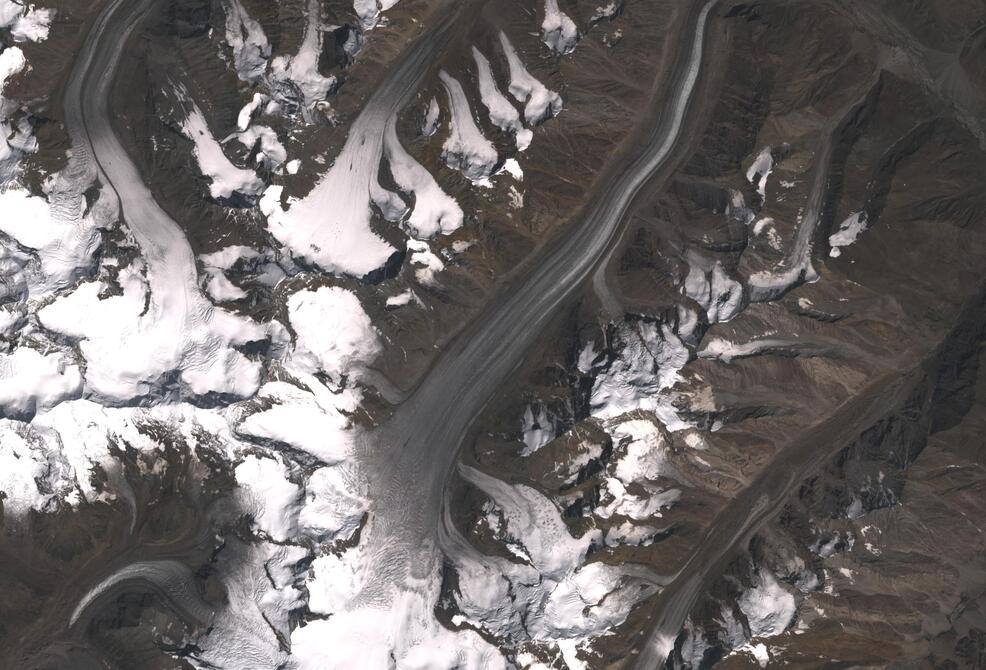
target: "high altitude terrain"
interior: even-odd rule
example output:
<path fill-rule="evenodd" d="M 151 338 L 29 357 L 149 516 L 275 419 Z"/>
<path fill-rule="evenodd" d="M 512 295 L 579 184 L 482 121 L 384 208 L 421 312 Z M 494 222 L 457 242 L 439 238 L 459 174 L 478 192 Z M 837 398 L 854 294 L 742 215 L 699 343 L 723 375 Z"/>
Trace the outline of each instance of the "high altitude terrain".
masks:
<path fill-rule="evenodd" d="M 979 374 L 986 328 L 986 195 L 986 7 L 974 0 L 132 0 L 0 2 L 0 469 L 0 666 L 16 668 L 564 668 L 855 667 L 974 668 L 986 666 L 985 383 Z"/>

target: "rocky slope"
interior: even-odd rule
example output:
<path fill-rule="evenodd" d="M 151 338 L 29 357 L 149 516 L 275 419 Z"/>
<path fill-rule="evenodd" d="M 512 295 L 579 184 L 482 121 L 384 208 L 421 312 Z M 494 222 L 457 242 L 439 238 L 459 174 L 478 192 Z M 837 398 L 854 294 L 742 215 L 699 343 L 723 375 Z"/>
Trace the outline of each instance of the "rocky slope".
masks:
<path fill-rule="evenodd" d="M 986 11 L 975 2 L 711 2 L 527 0 L 189 0 L 25 6 L 0 0 L 0 237 L 3 301 L 0 307 L 0 585 L 0 665 L 6 667 L 581 668 L 680 667 L 981 667 L 986 660 L 983 457 L 984 197 L 977 181 L 986 167 Z M 492 375 L 501 360 L 519 360 L 491 396 L 460 398 L 483 409 L 461 436 L 454 407 L 428 405 L 429 391 L 488 322 L 612 201 L 615 184 L 646 177 L 603 249 L 585 279 L 564 286 L 518 339 L 473 366 Z M 639 176 L 640 152 L 653 144 L 663 158 Z M 442 441 L 418 452 L 420 434 Z"/>

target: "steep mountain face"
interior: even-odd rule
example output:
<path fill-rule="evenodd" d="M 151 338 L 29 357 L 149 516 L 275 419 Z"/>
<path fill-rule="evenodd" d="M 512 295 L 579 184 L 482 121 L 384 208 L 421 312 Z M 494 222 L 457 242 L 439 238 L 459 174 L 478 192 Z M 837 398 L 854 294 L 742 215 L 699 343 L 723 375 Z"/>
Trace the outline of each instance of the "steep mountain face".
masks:
<path fill-rule="evenodd" d="M 986 385 L 980 373 L 986 324 L 986 197 L 977 183 L 986 170 L 986 10 L 977 2 L 641 0 L 149 0 L 26 4 L 0 0 L 0 509 L 0 666 L 40 668 L 440 668 L 981 667 L 986 661 L 983 439 Z"/>

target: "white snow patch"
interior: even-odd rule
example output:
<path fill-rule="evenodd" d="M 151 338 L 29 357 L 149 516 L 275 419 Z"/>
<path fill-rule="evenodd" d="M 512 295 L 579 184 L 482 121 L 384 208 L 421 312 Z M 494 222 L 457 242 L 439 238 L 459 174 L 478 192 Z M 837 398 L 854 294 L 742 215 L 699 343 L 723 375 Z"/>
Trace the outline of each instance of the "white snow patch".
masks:
<path fill-rule="evenodd" d="M 289 201 L 287 210 L 280 203 L 282 186 L 269 187 L 260 203 L 272 235 L 290 250 L 292 255 L 329 272 L 359 276 L 365 275 L 383 266 L 396 250 L 370 229 L 371 202 L 377 205 L 385 216 L 400 219 L 406 208 L 398 196 L 381 188 L 377 179 L 378 166 L 383 152 L 384 134 L 379 130 L 387 120 L 374 113 L 361 115 L 352 125 L 343 148 L 333 164 L 308 195 Z"/>
<path fill-rule="evenodd" d="M 332 542 L 349 539 L 353 536 L 370 505 L 366 492 L 367 484 L 353 465 L 346 463 L 321 468 L 312 473 L 306 484 L 305 503 L 299 515 L 299 525 L 302 531 L 320 541 Z"/>
<path fill-rule="evenodd" d="M 6 519 L 23 517 L 30 509 L 42 511 L 54 500 L 69 493 L 72 483 L 64 479 L 59 469 L 61 464 L 52 458 L 51 448 L 40 435 L 26 424 L 8 419 L 0 419 L 0 492 L 2 496 L 3 515 Z M 54 483 L 55 490 L 50 489 Z"/>
<path fill-rule="evenodd" d="M 414 204 L 409 217 L 404 220 L 403 224 L 410 234 L 419 239 L 427 239 L 439 234 L 447 234 L 461 227 L 463 220 L 463 213 L 456 201 L 442 190 L 428 170 L 411 157 L 403 147 L 396 133 L 395 119 L 391 118 L 385 131 L 384 148 L 393 178 L 399 189 L 406 193 L 414 193 Z"/>
<path fill-rule="evenodd" d="M 595 10 L 589 21 L 589 25 L 592 26 L 604 20 L 611 20 L 616 17 L 621 7 L 622 2 L 618 3 L 616 0 L 612 0 L 605 5 L 596 6 Z"/>
<path fill-rule="evenodd" d="M 622 346 L 619 356 L 597 375 L 590 398 L 592 416 L 602 419 L 610 419 L 637 409 L 653 411 L 669 430 L 678 430 L 689 426 L 680 419 L 667 391 L 679 380 L 679 371 L 689 359 L 688 350 L 669 325 L 642 321 L 633 324 L 620 324 L 619 335 Z"/>
<path fill-rule="evenodd" d="M 439 126 L 439 121 L 440 109 L 436 98 L 432 97 L 429 102 L 422 121 L 421 134 L 427 137 L 431 137 L 437 130 Z"/>
<path fill-rule="evenodd" d="M 748 181 L 756 187 L 758 192 L 762 198 L 765 198 L 767 180 L 773 169 L 774 164 L 770 145 L 763 148 L 754 161 L 748 169 L 746 175 Z"/>
<path fill-rule="evenodd" d="M 236 301 L 248 297 L 245 291 L 234 284 L 220 271 L 206 272 L 205 291 L 213 301 L 218 302 Z"/>
<path fill-rule="evenodd" d="M 411 290 L 407 290 L 394 296 L 388 297 L 385 304 L 389 308 L 396 308 L 404 306 L 410 303 L 414 299 L 414 295 Z"/>
<path fill-rule="evenodd" d="M 740 609 L 748 620 L 751 637 L 755 638 L 781 635 L 793 622 L 797 610 L 795 597 L 784 588 L 770 571 L 761 568 L 756 586 L 744 592 L 738 602 Z"/>
<path fill-rule="evenodd" d="M 363 395 L 356 389 L 342 389 L 337 392 L 323 392 L 316 395 L 285 382 L 269 382 L 259 389 L 258 398 L 273 403 L 269 408 L 249 415 L 237 425 L 236 430 L 238 434 L 294 448 L 317 458 L 320 462 L 331 465 L 345 461 L 350 455 L 353 442 L 352 427 L 349 415 L 357 410 Z"/>
<path fill-rule="evenodd" d="M 371 551 L 362 543 L 339 556 L 319 558 L 313 566 L 314 578 L 307 583 L 313 608 L 326 616 L 291 632 L 292 665 L 299 670 L 348 670 L 352 668 L 378 668 L 390 667 L 423 670 L 453 670 L 474 667 L 478 670 L 506 670 L 506 663 L 499 651 L 471 630 L 453 631 L 440 624 L 434 614 L 441 590 L 440 563 L 420 565 L 411 588 L 390 591 L 391 599 L 365 603 L 358 599 L 366 584 L 380 577 L 369 572 L 373 565 Z M 372 516 L 365 535 L 372 536 Z"/>
<path fill-rule="evenodd" d="M 119 271 L 118 280 L 123 294 L 101 298 L 102 281 L 83 282 L 70 294 L 62 296 L 38 312 L 38 320 L 43 326 L 79 341 L 79 349 L 87 362 L 85 376 L 87 393 L 100 398 L 127 400 L 148 395 L 174 371 L 180 370 L 179 380 L 194 396 L 220 392 L 246 398 L 257 389 L 260 368 L 232 346 L 265 339 L 266 331 L 255 323 L 221 310 L 208 308 L 190 312 L 191 307 L 205 300 L 194 287 L 185 287 L 171 276 L 161 276 L 149 269 L 146 277 L 139 271 L 143 265 L 136 261 Z M 175 298 L 183 298 L 183 303 L 172 303 Z"/>
<path fill-rule="evenodd" d="M 251 149 L 259 143 L 259 151 L 256 160 L 269 169 L 276 170 L 287 158 L 287 153 L 276 132 L 268 126 L 262 125 L 253 125 L 237 135 L 238 141 L 246 147 Z"/>
<path fill-rule="evenodd" d="M 198 106 L 189 100 L 190 110 L 187 117 L 181 125 L 182 132 L 194 143 L 193 153 L 196 157 L 201 173 L 211 180 L 209 191 L 212 198 L 231 198 L 234 193 L 250 196 L 256 196 L 263 192 L 264 184 L 252 170 L 237 167 L 231 163 L 224 153 L 221 145 L 211 134 L 204 116 Z"/>
<path fill-rule="evenodd" d="M 557 0 L 545 0 L 544 7 L 545 16 L 541 26 L 542 32 L 542 41 L 552 50 L 559 54 L 565 55 L 573 52 L 579 38 L 578 28 L 569 16 L 560 11 Z"/>
<path fill-rule="evenodd" d="M 683 293 L 694 300 L 705 310 L 709 323 L 728 322 L 743 310 L 743 289 L 741 284 L 727 275 L 719 260 L 711 265 L 696 254 L 690 254 L 688 259 L 689 263 L 689 271 L 681 288 Z"/>
<path fill-rule="evenodd" d="M 648 586 L 624 574 L 619 567 L 598 563 L 583 564 L 589 548 L 601 541 L 600 531 L 593 530 L 578 538 L 572 538 L 555 504 L 534 489 L 521 485 L 510 485 L 467 467 L 461 467 L 464 477 L 493 499 L 501 513 L 506 527 L 503 539 L 523 564 L 484 556 L 460 542 L 450 556 L 458 573 L 460 589 L 456 599 L 465 620 L 496 635 L 514 639 L 553 642 L 573 650 L 595 636 L 605 634 L 624 621 L 633 605 L 652 591 Z"/>
<path fill-rule="evenodd" d="M 301 489 L 287 478 L 287 471 L 284 465 L 270 458 L 260 458 L 249 454 L 234 470 L 235 477 L 242 492 L 239 497 L 253 518 L 253 528 L 262 532 L 275 541 L 283 542 L 296 536 L 297 517 L 300 509 Z"/>
<path fill-rule="evenodd" d="M 490 121 L 503 131 L 513 133 L 518 151 L 522 151 L 529 147 L 534 132 L 524 128 L 517 110 L 502 93 L 497 85 L 488 59 L 474 46 L 472 52 L 477 68 L 479 90 L 482 102 L 489 112 Z"/>
<path fill-rule="evenodd" d="M 15 348 L 10 354 L 0 354 L 0 408 L 5 416 L 32 416 L 35 412 L 47 410 L 65 399 L 78 396 L 82 389 L 82 377 L 78 366 L 68 357 L 58 352 L 46 354 L 25 346 Z"/>
<path fill-rule="evenodd" d="M 656 480 L 660 476 L 668 474 L 666 461 L 667 443 L 659 428 L 650 421 L 637 419 L 620 422 L 607 427 L 613 438 L 620 446 L 621 452 L 625 449 L 624 454 L 617 462 L 614 473 L 616 477 L 625 483 L 638 482 L 645 480 Z"/>
<path fill-rule="evenodd" d="M 237 127 L 241 132 L 247 130 L 257 109 L 266 103 L 268 97 L 257 91 L 253 96 L 252 100 L 244 106 L 238 114 Z"/>
<path fill-rule="evenodd" d="M 630 492 L 624 482 L 615 477 L 610 477 L 605 480 L 601 489 L 601 503 L 592 511 L 595 515 L 603 519 L 608 519 L 616 515 L 624 516 L 637 521 L 643 521 L 662 516 L 661 510 L 672 506 L 681 498 L 681 491 L 677 489 L 665 489 L 647 484 L 642 484 L 643 494 L 635 494 Z"/>
<path fill-rule="evenodd" d="M 562 107 L 562 98 L 556 93 L 548 89 L 529 73 L 505 33 L 501 31 L 499 35 L 501 45 L 508 62 L 510 77 L 509 92 L 520 102 L 525 103 L 525 118 L 528 123 L 536 125 L 559 113 Z"/>
<path fill-rule="evenodd" d="M 7 80 L 13 76 L 23 71 L 26 65 L 26 61 L 22 49 L 16 46 L 12 46 L 4 49 L 0 54 L 0 95 L 2 97 Z"/>
<path fill-rule="evenodd" d="M 721 338 L 712 338 L 697 355 L 701 358 L 720 360 L 725 363 L 730 363 L 735 359 L 752 356 L 768 350 L 787 347 L 791 345 L 789 341 L 773 338 L 763 338 L 744 343 L 734 343 Z"/>
<path fill-rule="evenodd" d="M 308 0 L 304 38 L 296 54 L 291 57 L 278 55 L 271 63 L 271 72 L 275 81 L 296 87 L 302 94 L 305 112 L 309 112 L 325 100 L 329 92 L 336 85 L 336 78 L 332 76 L 326 77 L 320 74 L 317 67 L 322 49 L 322 31 L 320 23 L 320 0 Z"/>
<path fill-rule="evenodd" d="M 17 43 L 44 41 L 48 37 L 51 22 L 54 14 L 54 10 L 43 8 L 37 8 L 32 4 L 24 4 L 10 0 L 0 0 L 0 27 L 9 29 L 13 41 Z"/>
<path fill-rule="evenodd" d="M 69 286 L 86 273 L 93 263 L 93 256 L 101 241 L 96 228 L 114 218 L 113 207 L 101 190 L 94 206 L 88 212 L 83 192 L 91 181 L 74 173 L 74 165 L 45 179 L 43 186 L 47 199 L 30 195 L 27 191 L 17 187 L 0 188 L 0 209 L 3 213 L 0 223 L 0 230 L 34 253 L 37 261 L 26 269 L 24 278 L 31 298 L 39 298 L 53 291 Z"/>
<path fill-rule="evenodd" d="M 230 245 L 212 253 L 199 255 L 199 258 L 205 267 L 226 270 L 231 268 L 241 259 L 251 260 L 260 256 L 259 252 L 249 247 L 242 245 Z"/>
<path fill-rule="evenodd" d="M 287 302 L 290 323 L 297 337 L 290 362 L 291 367 L 310 374 L 320 372 L 325 374 L 338 384 L 346 376 L 358 378 L 361 368 L 370 362 L 381 350 L 378 333 L 354 293 L 338 287 L 321 287 L 315 290 L 304 290 L 294 293 Z"/>
<path fill-rule="evenodd" d="M 427 242 L 410 239 L 407 243 L 408 250 L 412 252 L 410 256 L 410 263 L 415 269 L 415 276 L 418 282 L 426 286 L 435 286 L 437 282 L 437 275 L 445 268 L 444 264 L 438 256 L 432 252 Z"/>
<path fill-rule="evenodd" d="M 451 111 L 451 118 L 449 124 L 449 135 L 443 146 L 442 156 L 449 167 L 459 170 L 469 179 L 475 183 L 486 183 L 487 178 L 491 175 L 498 160 L 497 150 L 482 134 L 473 117 L 464 91 L 460 83 L 442 69 L 438 75 L 449 99 Z"/>
<path fill-rule="evenodd" d="M 529 456 L 550 442 L 556 437 L 554 425 L 543 406 L 538 405 L 536 414 L 533 406 L 528 404 L 521 422 L 522 437 L 525 447 L 521 452 L 521 456 Z"/>
<path fill-rule="evenodd" d="M 830 252 L 830 257 L 837 257 L 841 255 L 841 248 L 848 246 L 855 242 L 862 233 L 867 227 L 867 215 L 863 210 L 852 214 L 841 223 L 838 231 L 829 237 L 829 243 L 831 247 Z"/>
<path fill-rule="evenodd" d="M 628 520 L 618 526 L 614 526 L 607 530 L 605 538 L 605 545 L 612 547 L 624 545 L 627 546 L 650 546 L 660 531 L 652 526 L 644 525 L 637 525 Z"/>

